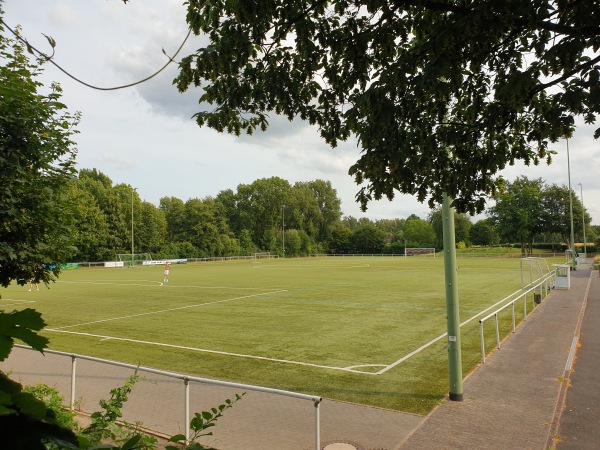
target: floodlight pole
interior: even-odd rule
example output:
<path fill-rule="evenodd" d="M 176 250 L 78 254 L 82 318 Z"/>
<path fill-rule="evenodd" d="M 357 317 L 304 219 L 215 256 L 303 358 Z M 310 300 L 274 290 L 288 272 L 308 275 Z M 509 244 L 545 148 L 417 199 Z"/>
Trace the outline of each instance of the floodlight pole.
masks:
<path fill-rule="evenodd" d="M 132 188 L 131 195 L 131 267 L 133 267 L 134 261 L 134 192 L 138 189 L 136 188 Z"/>
<path fill-rule="evenodd" d="M 446 293 L 448 348 L 449 388 L 449 399 L 453 401 L 463 401 L 463 388 L 461 354 L 460 320 L 459 313 L 459 303 L 457 279 L 456 249 L 455 242 L 454 209 L 448 196 L 444 192 L 442 209 L 443 219 L 443 241 Z"/>
<path fill-rule="evenodd" d="M 282 205 L 282 254 L 283 256 L 281 257 L 285 258 L 285 205 Z"/>
<path fill-rule="evenodd" d="M 572 269 L 576 270 L 577 266 L 577 262 L 575 252 L 574 232 L 573 219 L 573 212 L 572 191 L 571 187 L 570 166 L 570 160 L 568 139 L 566 139 L 567 149 L 568 171 L 568 184 L 569 194 L 570 216 L 570 228 L 571 242 L 572 264 Z"/>
<path fill-rule="evenodd" d="M 587 259 L 587 246 L 586 242 L 585 223 L 585 210 L 583 200 L 583 194 L 582 183 L 577 183 L 580 187 L 581 196 L 582 212 L 582 223 L 583 229 L 584 249 L 584 255 L 585 253 Z"/>

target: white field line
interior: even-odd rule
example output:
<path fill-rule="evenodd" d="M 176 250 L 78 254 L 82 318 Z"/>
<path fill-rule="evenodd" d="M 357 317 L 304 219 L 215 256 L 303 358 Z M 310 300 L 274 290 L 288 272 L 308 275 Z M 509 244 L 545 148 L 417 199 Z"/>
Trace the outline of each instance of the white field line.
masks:
<path fill-rule="evenodd" d="M 255 294 L 244 296 L 220 300 L 211 302 L 189 305 L 180 307 L 148 312 L 105 319 L 70 325 L 62 327 L 54 328 L 53 331 L 61 330 L 86 325 L 102 323 L 111 321 L 124 319 L 144 316 L 157 314 L 174 311 L 199 307 L 221 303 L 266 295 L 270 295 L 283 292 L 287 292 L 287 290 L 280 290 L 271 292 Z"/>
<path fill-rule="evenodd" d="M 396 361 L 388 365 L 382 364 L 365 364 L 342 367 L 331 366 L 288 360 L 227 352 L 191 347 L 148 341 L 78 332 L 70 331 L 64 329 L 79 326 L 148 315 L 209 305 L 265 295 L 287 292 L 287 290 L 280 290 L 278 291 L 256 294 L 206 303 L 191 305 L 152 312 L 143 313 L 84 323 L 46 330 L 51 332 L 66 333 L 100 338 L 102 340 L 114 340 L 188 350 L 207 353 L 275 362 L 334 370 L 337 370 L 368 375 L 381 375 L 383 374 L 447 336 L 447 332 L 442 334 Z M 498 305 L 506 301 L 506 297 L 461 323 L 460 327 L 474 320 Z M 362 367 L 385 367 L 377 372 L 367 372 L 355 369 Z"/>
<path fill-rule="evenodd" d="M 420 347 L 384 368 L 375 374 L 380 375 L 390 370 L 426 348 L 432 345 L 447 336 L 447 332 L 442 334 Z M 505 298 L 487 308 L 461 323 L 460 326 L 461 327 L 479 317 L 491 309 L 506 301 L 506 298 Z"/>
<path fill-rule="evenodd" d="M 6 303 L 0 304 L 0 306 L 12 306 L 20 304 L 36 303 L 36 301 L 34 300 L 22 300 L 6 298 L 2 300 L 4 300 L 12 303 Z"/>
<path fill-rule="evenodd" d="M 71 331 L 67 331 L 60 329 L 47 329 L 46 331 L 52 332 L 73 334 L 77 335 L 100 338 L 102 340 L 114 340 L 149 345 L 172 348 L 221 355 L 275 362 L 327 369 L 336 370 L 366 374 L 372 374 L 362 371 L 356 371 L 351 369 L 332 366 L 321 365 L 296 361 L 265 357 L 243 354 L 219 351 L 199 348 L 184 346 L 148 341 L 116 337 Z"/>
<path fill-rule="evenodd" d="M 139 286 L 148 287 L 165 286 L 169 288 L 175 288 L 182 289 L 186 288 L 203 289 L 217 289 L 240 290 L 260 290 L 265 291 L 265 289 L 258 287 L 240 287 L 218 286 L 203 286 L 189 285 L 183 286 L 171 285 L 167 285 L 155 280 L 129 280 L 132 281 L 137 281 L 137 283 L 109 282 L 80 281 L 57 281 L 57 283 L 80 284 L 105 285 L 124 286 Z M 148 283 L 150 284 L 141 284 L 141 282 Z"/>

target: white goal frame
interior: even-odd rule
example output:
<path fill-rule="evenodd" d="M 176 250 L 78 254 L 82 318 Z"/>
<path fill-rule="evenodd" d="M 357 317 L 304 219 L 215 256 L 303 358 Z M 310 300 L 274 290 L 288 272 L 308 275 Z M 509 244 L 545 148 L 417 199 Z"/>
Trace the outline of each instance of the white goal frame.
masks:
<path fill-rule="evenodd" d="M 118 261 L 123 262 L 125 267 L 126 266 L 132 267 L 137 265 L 140 266 L 145 266 L 144 262 L 153 260 L 150 253 L 133 253 L 135 254 L 128 253 L 125 254 L 117 254 Z"/>

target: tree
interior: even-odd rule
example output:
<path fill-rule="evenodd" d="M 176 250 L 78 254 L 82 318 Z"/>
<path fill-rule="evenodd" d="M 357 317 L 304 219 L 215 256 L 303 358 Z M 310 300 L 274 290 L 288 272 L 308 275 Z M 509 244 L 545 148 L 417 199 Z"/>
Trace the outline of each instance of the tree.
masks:
<path fill-rule="evenodd" d="M 159 208 L 163 211 L 167 224 L 167 240 L 173 242 L 177 242 L 185 239 L 184 220 L 185 203 L 181 199 L 174 197 L 162 197 L 159 202 Z"/>
<path fill-rule="evenodd" d="M 570 242 L 570 233 L 571 227 L 570 216 L 570 207 L 569 190 L 567 186 L 561 186 L 553 184 L 544 188 L 542 196 L 543 212 L 542 218 L 543 224 L 543 231 L 546 233 L 555 233 L 560 235 L 562 242 Z M 582 218 L 583 210 L 580 200 L 573 190 L 571 191 L 573 208 L 573 216 L 574 234 L 579 236 L 583 242 Z M 592 221 L 589 215 L 585 212 L 585 223 L 588 224 Z M 568 248 L 572 247 L 569 243 Z"/>
<path fill-rule="evenodd" d="M 421 202 L 429 198 L 430 207 L 441 203 L 446 192 L 460 211 L 482 212 L 487 194 L 495 195 L 504 182 L 496 173 L 516 160 L 534 164 L 551 159 L 550 143 L 573 134 L 575 115 L 581 115 L 587 123 L 593 123 L 600 109 L 598 37 L 600 2 L 559 0 L 450 2 L 340 0 L 308 2 L 277 0 L 269 2 L 238 2 L 189 0 L 187 21 L 194 34 L 206 33 L 211 43 L 183 59 L 175 83 L 182 93 L 192 86 L 203 88 L 200 101 L 213 106 L 195 115 L 198 125 L 238 134 L 266 128 L 271 111 L 291 119 L 298 117 L 318 126 L 323 139 L 332 146 L 355 135 L 363 154 L 350 170 L 357 183 L 368 183 L 357 192 L 363 210 L 372 199 L 393 198 L 395 191 L 416 195 Z"/>
<path fill-rule="evenodd" d="M 60 264 L 64 263 L 73 252 L 71 237 L 72 210 L 68 202 L 68 186 L 75 173 L 75 144 L 72 140 L 80 115 L 67 112 L 66 107 L 61 101 L 61 88 L 56 84 L 50 84 L 48 93 L 42 94 L 44 86 L 35 79 L 42 71 L 41 63 L 28 60 L 23 45 L 0 34 L 0 261 L 0 284 L 6 287 L 13 280 L 20 284 L 28 283 L 39 267 L 43 266 L 42 281 L 48 282 L 60 273 Z"/>
<path fill-rule="evenodd" d="M 425 220 L 419 219 L 412 219 L 406 221 L 403 231 L 403 236 L 407 247 L 434 247 L 435 239 L 435 233 L 431 224 Z"/>
<path fill-rule="evenodd" d="M 198 199 L 190 199 L 185 203 L 184 218 L 184 226 L 188 234 L 188 239 L 200 252 L 204 256 L 223 256 L 227 254 L 232 247 L 236 247 L 236 244 L 231 241 L 230 231 L 228 227 L 224 208 L 222 204 L 211 197 L 208 197 L 202 200 Z"/>
<path fill-rule="evenodd" d="M 495 245 L 499 243 L 499 237 L 490 219 L 483 219 L 473 224 L 470 230 L 470 240 L 473 245 L 479 245 L 484 246 Z"/>
<path fill-rule="evenodd" d="M 352 235 L 350 239 L 351 248 L 353 253 L 371 254 L 382 253 L 384 245 L 385 233 L 371 224 L 367 224 L 359 227 Z"/>
<path fill-rule="evenodd" d="M 535 235 L 543 230 L 542 221 L 544 210 L 542 203 L 543 179 L 530 180 L 526 177 L 518 177 L 513 183 L 509 183 L 505 192 L 496 196 L 496 205 L 489 209 L 490 216 L 501 235 L 504 239 L 514 242 L 520 242 L 522 254 L 526 254 L 527 250 L 531 252 L 533 239 Z"/>
<path fill-rule="evenodd" d="M 290 197 L 291 186 L 288 181 L 277 177 L 257 179 L 250 185 L 239 185 L 237 189 L 237 207 L 239 211 L 239 219 L 245 229 L 251 230 L 253 240 L 257 246 L 268 251 L 275 250 L 276 237 L 272 232 L 281 226 L 282 206 L 286 204 Z"/>
<path fill-rule="evenodd" d="M 114 256 L 114 252 L 107 248 L 107 243 L 109 239 L 109 228 L 104 213 L 99 207 L 95 198 L 89 191 L 82 189 L 78 179 L 72 182 L 69 191 L 69 199 L 73 206 L 73 219 L 72 236 L 74 249 L 74 253 L 70 256 L 72 261 L 103 261 L 108 260 Z"/>
<path fill-rule="evenodd" d="M 105 247 L 113 258 L 118 253 L 126 253 L 130 251 L 131 247 L 131 198 L 132 192 L 130 187 L 126 185 L 120 185 L 119 189 L 114 189 L 112 185 L 112 181 L 109 177 L 95 169 L 82 169 L 79 173 L 78 187 L 89 192 L 95 199 L 96 203 L 104 215 L 109 231 L 106 237 Z"/>
<path fill-rule="evenodd" d="M 353 232 L 348 227 L 338 224 L 332 228 L 332 234 L 331 238 L 329 242 L 329 252 L 335 254 L 346 254 L 351 253 L 351 241 Z"/>
<path fill-rule="evenodd" d="M 139 220 L 133 220 L 138 231 L 135 233 L 136 247 L 138 253 L 144 252 L 154 254 L 158 253 L 164 245 L 166 241 L 167 227 L 166 219 L 163 212 L 153 204 L 143 200 L 139 205 L 140 210 L 138 213 Z"/>

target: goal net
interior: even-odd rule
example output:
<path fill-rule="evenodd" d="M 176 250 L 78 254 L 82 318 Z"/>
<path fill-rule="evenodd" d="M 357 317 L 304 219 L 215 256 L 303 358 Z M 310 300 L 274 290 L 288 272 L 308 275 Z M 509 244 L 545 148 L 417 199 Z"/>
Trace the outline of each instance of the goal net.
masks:
<path fill-rule="evenodd" d="M 270 252 L 262 252 L 258 253 L 254 253 L 253 257 L 255 260 L 264 259 L 271 259 L 272 257 Z"/>
<path fill-rule="evenodd" d="M 149 261 L 152 259 L 150 253 L 136 253 L 132 254 L 130 253 L 128 254 L 117 254 L 118 261 L 123 262 L 125 267 L 134 266 L 143 266 L 145 261 Z"/>
<path fill-rule="evenodd" d="M 434 248 L 405 248 L 405 256 L 431 256 L 435 258 L 436 256 L 436 249 Z"/>

